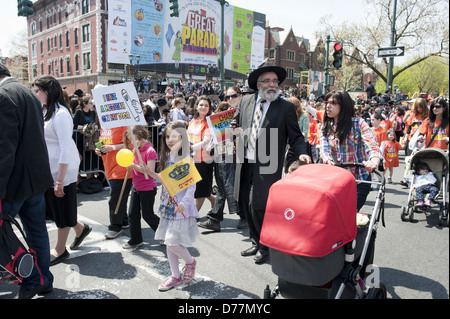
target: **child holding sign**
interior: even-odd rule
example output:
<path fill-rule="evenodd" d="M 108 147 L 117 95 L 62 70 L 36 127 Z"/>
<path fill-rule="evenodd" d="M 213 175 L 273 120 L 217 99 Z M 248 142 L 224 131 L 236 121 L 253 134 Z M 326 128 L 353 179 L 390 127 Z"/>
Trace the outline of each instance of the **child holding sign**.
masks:
<path fill-rule="evenodd" d="M 143 162 L 141 165 L 138 155 L 134 157 L 134 162 L 130 167 L 134 176 L 132 178 L 133 186 L 131 193 L 129 212 L 130 236 L 130 240 L 122 247 L 125 249 L 132 249 L 137 248 L 143 244 L 142 231 L 140 222 L 142 213 L 142 217 L 155 232 L 158 228 L 159 218 L 154 212 L 153 208 L 157 190 L 157 186 L 155 180 L 150 177 L 147 180 L 144 173 L 155 170 L 157 154 L 149 141 L 149 132 L 145 127 L 138 125 L 131 128 L 131 132 L 134 136 L 139 151 Z M 125 133 L 124 140 L 125 145 L 128 149 L 133 147 L 128 141 L 132 138 L 128 136 L 130 129 Z"/>
<path fill-rule="evenodd" d="M 159 291 L 166 291 L 184 282 L 190 282 L 194 277 L 196 265 L 196 260 L 188 251 L 187 247 L 191 247 L 196 238 L 199 234 L 197 223 L 199 216 L 195 203 L 194 195 L 196 187 L 196 183 L 182 190 L 171 198 L 165 186 L 163 186 L 161 195 L 159 212 L 161 216 L 160 222 L 155 234 L 155 240 L 163 240 L 167 247 L 167 254 L 172 275 L 165 279 L 163 283 L 158 286 Z M 183 159 L 190 156 L 190 146 L 185 125 L 181 122 L 170 122 L 167 126 L 164 132 L 161 140 L 160 163 L 160 170 L 162 171 Z M 182 276 L 179 270 L 179 258 L 185 260 L 185 265 Z M 157 178 L 157 175 L 151 171 L 150 176 Z M 174 170 L 175 175 L 180 171 Z"/>

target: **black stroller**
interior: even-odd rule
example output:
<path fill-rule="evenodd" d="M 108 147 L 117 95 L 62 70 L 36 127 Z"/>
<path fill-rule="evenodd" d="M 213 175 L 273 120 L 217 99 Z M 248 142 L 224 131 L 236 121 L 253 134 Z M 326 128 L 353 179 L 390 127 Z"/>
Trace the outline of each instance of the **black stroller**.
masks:
<path fill-rule="evenodd" d="M 377 170 L 373 171 L 379 178 L 380 182 L 364 182 L 379 185 L 379 187 L 372 215 L 356 214 L 356 182 L 354 176 L 348 170 L 341 168 L 352 166 L 356 168 L 365 167 L 361 164 L 345 163 L 341 167 L 319 164 L 315 164 L 303 166 L 273 185 L 270 191 L 260 242 L 269 247 L 272 267 L 272 271 L 278 276 L 278 286 L 272 291 L 268 285 L 264 292 L 264 299 L 273 299 L 281 294 L 284 298 L 307 299 L 387 299 L 386 287 L 379 279 L 379 269 L 372 265 L 374 256 L 375 244 L 378 223 L 384 212 L 385 181 L 382 173 Z M 323 245 L 328 250 L 314 255 L 315 248 Z M 332 239 L 328 240 L 333 231 L 336 235 Z M 304 198 L 298 206 L 294 204 Z"/>

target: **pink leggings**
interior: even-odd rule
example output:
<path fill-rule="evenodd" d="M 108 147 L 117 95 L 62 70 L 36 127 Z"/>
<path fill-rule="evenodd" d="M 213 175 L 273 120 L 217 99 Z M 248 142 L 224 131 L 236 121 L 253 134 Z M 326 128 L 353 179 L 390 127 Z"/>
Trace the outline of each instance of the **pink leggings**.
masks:
<path fill-rule="evenodd" d="M 186 264 L 190 264 L 194 262 L 194 259 L 189 252 L 187 248 L 181 245 L 178 245 L 174 246 L 167 246 L 167 254 L 172 274 L 173 277 L 178 278 L 180 277 L 179 264 L 179 260 L 180 258 L 184 260 Z"/>

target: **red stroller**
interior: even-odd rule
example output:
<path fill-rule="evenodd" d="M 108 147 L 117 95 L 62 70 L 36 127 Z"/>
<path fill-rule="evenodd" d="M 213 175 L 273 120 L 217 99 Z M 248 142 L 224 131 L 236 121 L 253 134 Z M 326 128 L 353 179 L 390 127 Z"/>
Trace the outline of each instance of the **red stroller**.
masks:
<path fill-rule="evenodd" d="M 386 290 L 384 284 L 379 281 L 379 270 L 372 267 L 377 224 L 384 209 L 384 196 L 385 188 L 383 175 L 379 172 L 374 171 L 380 178 L 381 182 L 372 216 L 368 216 L 357 214 L 356 203 L 356 182 L 353 174 L 341 167 L 322 164 L 304 165 L 276 183 L 270 189 L 260 242 L 269 247 L 271 260 L 272 270 L 278 277 L 278 285 L 273 292 L 268 286 L 264 292 L 264 299 L 274 299 L 280 294 L 285 298 L 320 299 L 341 298 L 345 299 L 366 298 L 386 299 Z M 341 166 L 350 166 L 363 167 L 362 164 L 346 163 Z M 356 225 L 358 217 L 365 219 L 360 226 Z M 379 182 L 367 182 L 375 184 Z"/>

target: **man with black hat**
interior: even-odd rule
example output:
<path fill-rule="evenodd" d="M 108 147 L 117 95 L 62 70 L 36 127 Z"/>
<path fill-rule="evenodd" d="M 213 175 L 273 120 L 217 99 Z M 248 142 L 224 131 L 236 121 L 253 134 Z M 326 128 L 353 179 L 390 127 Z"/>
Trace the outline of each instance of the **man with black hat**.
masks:
<path fill-rule="evenodd" d="M 245 95 L 242 99 L 235 114 L 231 127 L 240 127 L 233 129 L 234 133 L 242 132 L 238 135 L 238 146 L 234 196 L 239 202 L 240 209 L 245 215 L 248 222 L 252 247 L 242 252 L 241 256 L 248 256 L 255 255 L 255 263 L 262 263 L 269 258 L 268 248 L 259 243 L 260 234 L 263 222 L 270 186 L 281 178 L 287 145 L 291 148 L 300 161 L 311 164 L 311 159 L 307 154 L 305 141 L 298 124 L 294 105 L 280 97 L 279 86 L 286 78 L 286 71 L 283 67 L 273 66 L 267 62 L 250 74 L 248 81 L 249 85 L 256 93 Z"/>
<path fill-rule="evenodd" d="M 41 103 L 35 94 L 11 76 L 9 70 L 0 62 L 0 126 L 1 130 L 0 139 L 0 203 L 2 213 L 12 216 L 19 215 L 31 248 L 37 253 L 37 265 L 29 277 L 24 278 L 18 295 L 18 299 L 30 299 L 37 294 L 52 292 L 53 286 L 53 276 L 49 269 L 50 261 L 50 249 L 46 223 L 46 211 L 44 193 L 47 189 L 53 187 L 53 180 L 50 170 L 47 148 L 44 136 L 44 124 Z"/>

